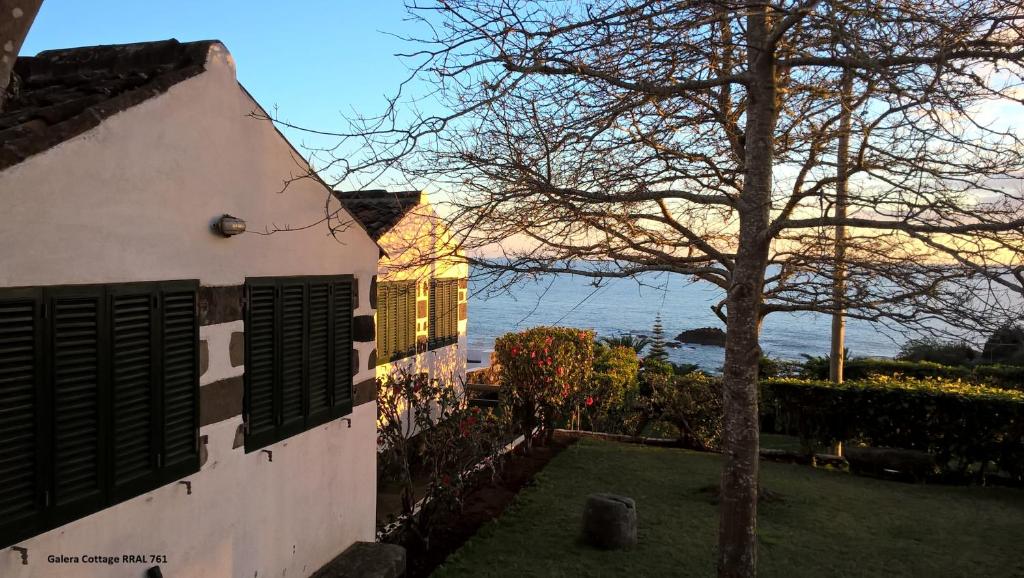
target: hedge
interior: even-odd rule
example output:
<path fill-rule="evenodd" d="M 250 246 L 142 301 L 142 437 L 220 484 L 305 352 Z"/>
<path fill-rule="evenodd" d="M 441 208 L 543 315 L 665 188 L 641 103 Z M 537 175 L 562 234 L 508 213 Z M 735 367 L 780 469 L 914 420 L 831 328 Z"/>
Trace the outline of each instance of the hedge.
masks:
<path fill-rule="evenodd" d="M 941 380 L 899 380 L 888 378 L 877 378 L 869 381 L 849 382 L 839 385 L 821 381 L 771 380 L 763 382 L 763 411 L 779 426 L 805 439 L 827 444 L 837 441 L 858 441 L 874 446 L 904 448 L 925 451 L 935 455 L 937 463 L 946 471 L 966 475 L 970 469 L 983 476 L 990 463 L 1019 480 L 1024 479 L 1024 392 Z"/>
<path fill-rule="evenodd" d="M 847 361 L 844 367 L 844 378 L 853 381 L 870 380 L 879 376 L 886 377 L 900 376 L 913 380 L 939 379 L 968 381 L 1012 389 L 1024 389 L 1024 366 L 999 365 L 952 366 L 926 361 L 917 361 L 871 358 L 854 358 Z M 823 380 L 829 378 L 829 367 L 827 358 L 812 358 L 804 363 L 802 374 L 805 378 Z"/>

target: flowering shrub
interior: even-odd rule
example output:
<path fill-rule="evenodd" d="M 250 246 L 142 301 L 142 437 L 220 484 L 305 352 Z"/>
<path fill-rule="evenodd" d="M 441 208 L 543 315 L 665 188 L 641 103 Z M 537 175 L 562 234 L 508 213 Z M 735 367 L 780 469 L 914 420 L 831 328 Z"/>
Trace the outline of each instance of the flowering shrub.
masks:
<path fill-rule="evenodd" d="M 502 366 L 501 379 L 502 402 L 511 417 L 526 436 L 526 448 L 530 449 L 532 442 L 530 433 L 539 425 L 544 433 L 543 439 L 549 439 L 556 424 L 566 416 L 589 383 L 593 365 L 594 345 L 594 332 L 569 328 L 538 327 L 523 332 L 506 334 L 496 341 L 495 348 L 498 362 Z"/>
<path fill-rule="evenodd" d="M 459 510 L 467 494 L 489 473 L 493 479 L 497 472 L 498 456 L 508 437 L 507 427 L 492 411 L 468 406 L 464 388 L 452 379 L 430 379 L 424 374 L 414 374 L 407 371 L 398 371 L 378 381 L 378 444 L 382 464 L 401 486 L 403 530 L 413 533 L 425 543 L 429 541 L 432 517 L 443 511 Z M 426 483 L 421 495 L 417 495 L 415 480 Z M 482 475 L 477 471 L 481 468 L 490 470 Z M 416 511 L 416 503 L 421 500 L 421 507 Z"/>

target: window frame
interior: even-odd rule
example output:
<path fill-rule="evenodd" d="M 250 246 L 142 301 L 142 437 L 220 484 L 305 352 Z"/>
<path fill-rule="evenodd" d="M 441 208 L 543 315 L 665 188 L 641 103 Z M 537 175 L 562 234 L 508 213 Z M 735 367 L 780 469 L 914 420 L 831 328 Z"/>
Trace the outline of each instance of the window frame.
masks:
<path fill-rule="evenodd" d="M 0 521 L 0 547 L 7 547 L 150 492 L 199 471 L 199 364 L 198 279 L 98 284 L 62 285 L 0 288 L 0 303 L 33 303 L 32 325 L 34 348 L 31 379 L 33 395 L 30 407 L 34 414 L 34 462 L 31 484 L 34 496 L 32 512 Z M 95 490 L 85 497 L 71 497 L 69 502 L 59 503 L 58 485 L 57 425 L 62 418 L 58 413 L 57 376 L 55 365 L 58 329 L 56 307 L 74 301 L 91 301 L 95 303 L 95 381 L 94 389 L 95 407 Z M 149 363 L 149 447 L 150 471 L 120 486 L 116 484 L 116 456 L 115 339 L 114 301 L 118 296 L 148 296 L 150 325 Z M 166 451 L 165 376 L 161 372 L 167 352 L 162 341 L 151 338 L 164 330 L 165 296 L 171 293 L 190 293 L 192 300 L 190 345 L 192 369 L 187 390 L 191 395 L 192 450 L 187 458 L 170 466 L 161 460 Z"/>
<path fill-rule="evenodd" d="M 245 371 L 243 377 L 243 419 L 245 431 L 245 453 L 251 453 L 352 413 L 354 402 L 354 361 L 353 316 L 357 307 L 354 274 L 247 277 L 245 281 L 244 321 L 245 325 Z M 257 424 L 253 417 L 254 372 L 253 343 L 255 326 L 252 321 L 253 308 L 252 289 L 274 288 L 271 367 L 271 414 L 274 424 Z M 283 375 L 285 360 L 281 341 L 284 328 L 282 292 L 287 287 L 294 287 L 303 286 L 301 377 L 302 417 L 284 424 L 284 390 Z M 326 343 L 327 359 L 327 379 L 324 386 L 330 388 L 327 408 L 313 414 L 310 405 L 310 284 L 326 284 L 330 287 L 327 303 L 328 318 Z M 345 309 L 345 320 L 341 323 L 347 327 L 347 341 L 342 345 L 348 353 L 348 363 L 343 375 L 338 375 L 338 305 L 334 288 L 339 284 L 348 284 L 349 303 Z M 347 387 L 347 392 L 338 392 L 339 383 Z"/>

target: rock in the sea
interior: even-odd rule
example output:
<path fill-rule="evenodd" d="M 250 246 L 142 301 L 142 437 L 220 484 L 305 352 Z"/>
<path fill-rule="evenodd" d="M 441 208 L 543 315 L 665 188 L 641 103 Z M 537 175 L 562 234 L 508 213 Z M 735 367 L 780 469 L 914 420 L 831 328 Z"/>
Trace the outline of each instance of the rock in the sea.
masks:
<path fill-rule="evenodd" d="M 606 493 L 590 494 L 587 498 L 583 516 L 583 536 L 586 543 L 604 549 L 616 549 L 635 545 L 637 540 L 637 517 L 635 501 L 630 498 Z"/>
<path fill-rule="evenodd" d="M 707 327 L 683 331 L 677 336 L 676 340 L 683 343 L 691 343 L 704 345 L 721 346 L 725 346 L 726 334 L 721 328 Z"/>

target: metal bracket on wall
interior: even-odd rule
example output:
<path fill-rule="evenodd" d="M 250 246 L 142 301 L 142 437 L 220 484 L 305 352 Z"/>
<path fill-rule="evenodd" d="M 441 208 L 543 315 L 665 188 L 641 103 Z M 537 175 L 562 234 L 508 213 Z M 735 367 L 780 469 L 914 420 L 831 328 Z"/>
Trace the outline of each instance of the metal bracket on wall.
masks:
<path fill-rule="evenodd" d="M 263 449 L 261 451 L 262 453 L 266 453 L 268 456 L 268 462 L 272 462 L 273 460 L 273 453 L 271 450 Z"/>
<path fill-rule="evenodd" d="M 351 429 L 352 425 L 352 423 L 351 418 L 346 418 L 341 418 L 341 420 L 346 422 L 349 429 Z"/>
<path fill-rule="evenodd" d="M 192 482 L 188 480 L 181 480 L 177 483 L 186 485 L 187 495 L 191 495 L 192 493 Z"/>
<path fill-rule="evenodd" d="M 11 549 L 12 550 L 19 553 L 22 561 L 22 565 L 28 565 L 28 552 L 27 548 L 18 546 L 12 546 Z"/>

